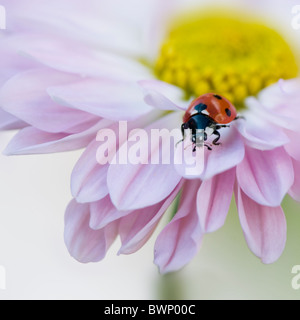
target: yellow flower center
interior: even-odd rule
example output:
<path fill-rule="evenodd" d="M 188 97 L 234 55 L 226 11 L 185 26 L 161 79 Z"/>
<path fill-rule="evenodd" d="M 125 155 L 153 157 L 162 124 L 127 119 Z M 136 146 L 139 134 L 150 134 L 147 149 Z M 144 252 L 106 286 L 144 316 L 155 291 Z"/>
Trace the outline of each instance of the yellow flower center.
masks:
<path fill-rule="evenodd" d="M 216 92 L 226 97 L 234 103 L 237 108 L 242 108 L 244 98 L 250 95 L 255 95 L 263 88 L 281 79 L 287 79 L 295 77 L 299 73 L 295 58 L 289 46 L 277 32 L 259 23 L 251 21 L 243 21 L 239 18 L 209 13 L 201 16 L 190 17 L 174 24 L 161 49 L 160 55 L 155 66 L 156 75 L 162 80 L 185 89 L 186 97 L 197 96 L 210 92 Z"/>

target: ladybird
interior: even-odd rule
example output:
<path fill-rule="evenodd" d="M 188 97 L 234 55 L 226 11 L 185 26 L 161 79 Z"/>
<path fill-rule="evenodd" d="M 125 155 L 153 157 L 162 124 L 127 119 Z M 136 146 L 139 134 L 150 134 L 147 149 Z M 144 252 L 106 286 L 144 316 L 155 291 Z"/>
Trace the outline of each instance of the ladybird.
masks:
<path fill-rule="evenodd" d="M 183 118 L 183 122 L 181 129 L 183 137 L 183 141 L 185 137 L 184 130 L 190 129 L 192 134 L 192 141 L 194 145 L 193 151 L 197 150 L 196 149 L 197 137 L 197 129 L 201 129 L 204 130 L 204 141 L 208 140 L 207 139 L 207 131 L 216 136 L 212 143 L 214 145 L 220 145 L 220 142 L 218 142 L 221 136 L 218 130 L 225 127 L 230 127 L 228 124 L 234 120 L 238 119 L 237 112 L 233 104 L 229 100 L 222 96 L 217 94 L 211 93 L 206 94 L 202 95 L 194 100 L 186 111 Z M 204 144 L 208 149 L 208 150 L 212 150 L 211 146 Z"/>

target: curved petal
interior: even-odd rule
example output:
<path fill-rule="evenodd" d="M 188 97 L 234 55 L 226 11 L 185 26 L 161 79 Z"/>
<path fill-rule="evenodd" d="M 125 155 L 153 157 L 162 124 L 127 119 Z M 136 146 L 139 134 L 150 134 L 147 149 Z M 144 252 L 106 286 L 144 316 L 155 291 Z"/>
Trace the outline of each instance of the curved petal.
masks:
<path fill-rule="evenodd" d="M 90 209 L 88 204 L 78 204 L 74 199 L 67 208 L 65 216 L 65 230 L 64 234 L 65 242 L 71 256 L 82 263 L 95 262 L 102 260 L 105 256 L 107 251 L 117 236 L 118 225 L 118 221 L 111 224 L 100 230 L 94 230 L 89 227 L 90 213 Z"/>
<path fill-rule="evenodd" d="M 281 207 L 271 207 L 263 206 L 250 199 L 239 187 L 236 194 L 237 203 L 241 225 L 248 245 L 251 251 L 265 263 L 267 264 L 275 262 L 281 255 L 284 249 L 286 241 L 286 221 L 284 213 Z"/>
<path fill-rule="evenodd" d="M 150 206 L 163 200 L 171 193 L 179 182 L 181 178 L 174 169 L 172 162 L 174 158 L 173 153 L 173 148 L 168 145 L 170 134 L 169 130 L 180 127 L 180 115 L 177 113 L 172 113 L 151 124 L 142 132 L 147 136 L 142 139 L 148 139 L 151 135 L 151 129 L 164 128 L 161 141 L 158 139 L 153 140 L 150 147 L 150 141 L 142 141 L 142 144 L 145 148 L 142 153 L 139 163 L 134 164 L 129 156 L 131 148 L 135 147 L 136 142 L 130 142 L 139 140 L 139 131 L 135 134 L 131 136 L 130 141 L 122 145 L 108 171 L 108 187 L 111 198 L 115 206 L 121 210 L 132 210 Z M 157 160 L 164 159 L 169 163 L 164 164 L 159 160 L 156 165 L 153 159 L 155 155 L 159 155 Z M 174 141 L 178 141 L 178 136 Z M 167 146 L 162 149 L 162 145 Z"/>
<path fill-rule="evenodd" d="M 294 177 L 294 182 L 292 186 L 289 191 L 290 196 L 294 198 L 295 200 L 300 202 L 300 161 L 297 161 L 293 159 Z"/>
<path fill-rule="evenodd" d="M 300 150 L 299 146 L 300 136 L 300 132 L 295 132 L 290 130 L 286 130 L 286 133 L 290 141 L 289 143 L 284 146 L 285 148 L 285 149 L 290 156 L 296 160 L 300 161 Z"/>
<path fill-rule="evenodd" d="M 85 111 L 98 116 L 112 120 L 133 120 L 148 113 L 153 109 L 143 101 L 143 98 L 141 90 L 137 84 L 133 82 L 128 82 L 102 78 L 104 79 L 86 79 L 76 83 L 60 86 L 53 86 L 47 90 L 53 100 L 61 105 Z"/>
<path fill-rule="evenodd" d="M 159 268 L 161 273 L 166 273 L 178 270 L 188 263 L 195 255 L 198 251 L 202 238 L 202 236 L 195 198 L 196 198 L 198 189 L 200 185 L 200 181 L 195 179 L 187 182 L 184 187 L 182 195 L 182 200 L 178 211 L 173 219 L 163 230 L 158 237 L 155 244 L 155 263 Z"/>
<path fill-rule="evenodd" d="M 253 97 L 248 97 L 245 101 L 246 106 L 250 109 L 254 115 L 258 118 L 264 119 L 264 121 L 270 122 L 280 127 L 290 130 L 299 130 L 299 118 L 294 116 L 297 115 L 297 111 L 292 108 L 288 103 L 282 104 L 278 104 L 276 109 L 272 109 L 271 111 L 263 105 L 260 101 Z"/>
<path fill-rule="evenodd" d="M 245 140 L 247 145 L 254 148 L 262 150 L 268 150 L 276 148 L 284 145 L 289 142 L 288 136 L 284 133 L 282 129 L 277 127 L 269 122 L 254 115 L 250 112 L 249 112 L 243 116 L 245 116 L 245 120 L 241 119 L 235 122 L 235 125 Z"/>
<path fill-rule="evenodd" d="M 9 143 L 5 150 L 4 149 L 4 154 L 9 155 L 37 154 L 42 153 L 47 153 L 62 152 L 74 150 L 82 148 L 88 145 L 91 140 L 95 139 L 97 131 L 106 123 L 106 120 L 101 120 L 101 121 L 87 130 L 80 133 L 75 134 L 57 133 L 51 133 L 42 131 L 33 127 L 27 127 L 19 131 L 13 138 Z"/>
<path fill-rule="evenodd" d="M 53 102 L 46 92 L 47 87 L 56 84 L 60 84 L 72 82 L 79 79 L 74 76 L 44 69 L 35 69 L 18 74 L 7 81 L 0 91 L 0 104 L 5 111 L 41 130 L 55 133 L 62 132 L 66 132 L 77 126 L 95 119 L 95 116 L 78 110 L 64 107 Z"/>
<path fill-rule="evenodd" d="M 71 39 L 77 41 L 79 46 L 97 46 L 103 49 L 115 51 L 127 55 L 141 56 L 141 45 L 138 37 L 137 28 L 132 22 L 130 18 L 125 16 L 133 9 L 123 2 L 117 1 L 113 1 L 109 4 L 107 1 L 91 0 L 84 2 L 80 0 L 73 0 L 72 4 L 65 0 L 48 3 L 35 0 L 31 0 L 17 5 L 12 5 L 12 0 L 7 4 L 10 16 L 8 29 L 13 31 L 25 33 L 41 34 L 45 37 L 58 36 L 62 36 L 66 41 Z M 126 15 L 123 14 L 127 11 Z"/>
<path fill-rule="evenodd" d="M 0 130 L 11 130 L 20 129 L 26 127 L 27 125 L 26 123 L 22 121 L 10 114 L 6 112 L 0 108 Z"/>
<path fill-rule="evenodd" d="M 156 108 L 163 110 L 185 110 L 187 109 L 179 106 L 187 103 L 183 101 L 184 94 L 183 90 L 175 86 L 159 80 L 142 80 L 137 83 L 142 87 L 144 94 L 144 101 L 149 105 Z"/>
<path fill-rule="evenodd" d="M 234 128 L 229 129 L 225 128 L 226 129 L 220 130 L 221 134 L 221 145 L 217 146 L 214 146 L 212 151 L 206 150 L 205 157 L 205 168 L 203 173 L 200 178 L 203 180 L 209 179 L 215 175 L 221 173 L 230 169 L 234 167 L 240 163 L 243 159 L 245 154 L 245 149 L 243 141 L 241 137 Z"/>
<path fill-rule="evenodd" d="M 284 197 L 292 185 L 294 180 L 294 175 L 292 161 L 288 155 L 282 147 L 273 150 L 263 151 L 258 150 L 247 147 L 246 155 L 242 163 L 237 166 L 237 179 L 240 186 L 244 193 L 255 201 L 262 205 L 278 207 L 280 205 Z"/>
<path fill-rule="evenodd" d="M 207 150 L 204 146 L 204 150 L 198 150 L 198 153 L 196 155 L 197 159 L 195 158 L 193 166 L 197 163 L 204 167 L 203 171 L 199 170 L 199 174 L 193 174 L 193 177 L 198 177 L 203 180 L 208 180 L 216 175 L 228 170 L 234 167 L 242 161 L 244 157 L 245 152 L 245 148 L 243 140 L 241 136 L 234 127 L 230 128 L 225 128 L 220 130 L 221 136 L 221 145 L 213 146 L 211 150 Z M 189 165 L 193 162 L 183 161 L 182 164 L 176 164 L 175 167 L 176 171 L 182 176 L 188 179 L 191 179 L 190 172 L 191 166 Z M 178 154 L 180 151 L 179 147 L 175 150 L 177 151 L 176 155 L 178 158 Z M 186 156 L 183 159 L 188 160 Z M 202 156 L 204 151 L 204 157 Z"/>
<path fill-rule="evenodd" d="M 139 17 L 142 21 L 141 25 L 144 55 L 149 62 L 154 65 L 157 58 L 163 42 L 167 35 L 170 19 L 174 14 L 175 2 L 172 0 L 167 0 L 163 1 L 157 0 L 151 0 L 149 1 L 143 2 L 144 13 L 145 14 Z"/>
<path fill-rule="evenodd" d="M 286 104 L 290 107 L 298 106 L 300 100 L 300 96 L 299 92 L 300 88 L 300 81 L 299 77 L 294 79 L 284 80 L 280 80 L 276 83 L 264 89 L 258 94 L 258 98 L 261 103 L 264 107 L 268 109 L 272 109 L 272 111 L 279 111 L 279 108 Z M 287 109 L 283 109 L 283 112 L 289 111 Z"/>
<path fill-rule="evenodd" d="M 152 234 L 156 228 L 160 220 L 165 212 L 169 207 L 179 192 L 182 186 L 182 183 L 179 183 L 178 185 L 167 199 L 155 205 L 142 209 L 137 210 L 133 212 L 127 216 L 122 218 L 120 224 L 119 229 L 122 245 L 118 253 L 119 254 L 130 254 L 138 250 L 145 244 Z"/>
<path fill-rule="evenodd" d="M 225 222 L 230 205 L 232 197 L 235 179 L 235 169 L 232 169 L 225 172 L 215 176 L 208 180 L 203 181 L 199 189 L 197 196 L 197 209 L 199 217 L 202 232 L 213 232 L 222 227 Z"/>
<path fill-rule="evenodd" d="M 131 80 L 136 81 L 145 78 L 151 78 L 152 76 L 149 69 L 144 66 L 140 63 L 134 60 L 117 54 L 101 52 L 87 46 L 80 46 L 77 42 L 70 39 L 67 40 L 59 37 L 47 37 L 35 35 L 23 35 L 21 39 L 19 37 L 15 37 L 14 41 L 19 41 L 19 51 L 25 56 L 51 68 L 61 71 L 84 76 L 97 77 L 103 77 L 116 79 Z"/>
<path fill-rule="evenodd" d="M 98 201 L 108 195 L 107 181 L 107 172 L 110 164 L 100 165 L 97 161 L 96 154 L 97 156 L 97 149 L 100 143 L 94 140 L 88 146 L 76 164 L 73 170 L 71 178 L 71 189 L 73 197 L 75 197 L 77 201 L 81 203 Z"/>
<path fill-rule="evenodd" d="M 91 203 L 90 206 L 90 228 L 97 230 L 101 229 L 105 227 L 110 223 L 115 221 L 126 216 L 132 212 L 130 211 L 120 211 L 115 208 L 110 199 L 109 195 L 107 195 L 107 196 L 100 200 L 96 202 Z"/>
<path fill-rule="evenodd" d="M 155 113 L 154 115 L 147 115 L 129 123 L 125 122 L 119 122 L 119 124 L 105 121 L 108 127 L 102 126 L 103 130 L 99 130 L 96 139 L 90 143 L 75 166 L 71 178 L 71 188 L 73 197 L 75 197 L 77 201 L 81 203 L 98 201 L 103 198 L 108 194 L 107 179 L 107 175 L 110 164 L 114 157 L 119 146 L 125 142 L 128 134 L 128 130 L 140 125 L 142 126 L 147 124 L 157 117 Z M 102 140 L 107 138 L 107 141 Z"/>
<path fill-rule="evenodd" d="M 30 60 L 20 54 L 18 49 L 19 47 L 20 41 L 15 41 L 14 37 L 11 33 L 9 36 L 3 37 L 0 38 L 1 43 L 0 52 L 1 53 L 0 66 L 1 73 L 0 74 L 0 87 L 10 78 L 16 74 L 32 68 L 37 68 L 36 62 Z"/>

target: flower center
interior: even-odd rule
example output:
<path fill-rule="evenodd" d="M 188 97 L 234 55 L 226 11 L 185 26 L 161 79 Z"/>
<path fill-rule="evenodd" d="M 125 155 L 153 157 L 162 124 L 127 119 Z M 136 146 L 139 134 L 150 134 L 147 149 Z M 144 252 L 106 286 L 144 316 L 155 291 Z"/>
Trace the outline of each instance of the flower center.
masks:
<path fill-rule="evenodd" d="M 225 96 L 234 103 L 237 108 L 242 108 L 244 98 L 250 95 L 256 95 L 261 89 L 282 79 L 288 79 L 297 76 L 298 70 L 295 58 L 289 46 L 277 32 L 256 22 L 243 21 L 239 18 L 221 16 L 217 14 L 210 14 L 200 17 L 192 18 L 179 22 L 172 27 L 168 37 L 163 44 L 160 54 L 155 66 L 156 75 L 162 80 L 185 89 L 187 98 L 204 94 L 210 92 L 216 92 Z"/>

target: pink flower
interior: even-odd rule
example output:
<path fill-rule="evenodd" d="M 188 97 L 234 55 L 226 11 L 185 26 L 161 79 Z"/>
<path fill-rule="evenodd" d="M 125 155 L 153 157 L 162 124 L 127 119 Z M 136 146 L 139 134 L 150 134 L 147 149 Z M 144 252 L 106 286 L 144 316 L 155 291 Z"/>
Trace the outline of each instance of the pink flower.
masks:
<path fill-rule="evenodd" d="M 117 236 L 121 238 L 120 254 L 130 254 L 141 248 L 151 236 L 167 209 L 179 200 L 177 213 L 157 237 L 155 248 L 155 262 L 163 273 L 180 269 L 196 255 L 204 234 L 215 231 L 224 225 L 233 193 L 234 194 L 243 231 L 250 250 L 266 264 L 277 260 L 283 251 L 286 239 L 286 218 L 280 206 L 283 198 L 288 194 L 300 201 L 300 154 L 298 145 L 299 127 L 300 80 L 296 79 L 281 81 L 263 90 L 256 97 L 249 97 L 243 102 L 246 108 L 240 111 L 246 120 L 233 122 L 230 128 L 221 129 L 221 146 L 215 146 L 211 152 L 205 152 L 205 167 L 203 172 L 192 179 L 186 175 L 185 165 L 163 164 L 113 164 L 99 165 L 95 156 L 101 143 L 96 140 L 97 131 L 108 127 L 118 133 L 118 121 L 127 119 L 130 129 L 143 128 L 148 132 L 152 129 L 180 129 L 183 112 L 189 105 L 184 89 L 156 78 L 149 67 L 138 59 L 142 57 L 150 63 L 158 54 L 160 41 L 166 29 L 166 21 L 172 12 L 168 2 L 145 1 L 133 7 L 133 0 L 125 5 L 116 0 L 110 4 L 100 1 L 73 1 L 55 1 L 43 6 L 32 0 L 23 5 L 11 0 L 4 3 L 13 15 L 11 29 L 3 38 L 7 52 L 3 60 L 3 78 L 0 93 L 0 104 L 3 109 L 2 128 L 22 128 L 6 148 L 6 154 L 26 154 L 65 151 L 85 147 L 85 151 L 74 168 L 71 180 L 72 193 L 75 199 L 68 206 L 65 217 L 65 242 L 72 256 L 83 263 L 101 261 Z M 134 20 L 127 21 L 127 12 L 135 8 Z M 123 141 L 118 141 L 116 153 L 120 153 L 124 147 Z M 162 152 L 160 143 L 153 148 Z M 32 10 L 23 10 L 27 4 Z"/>

